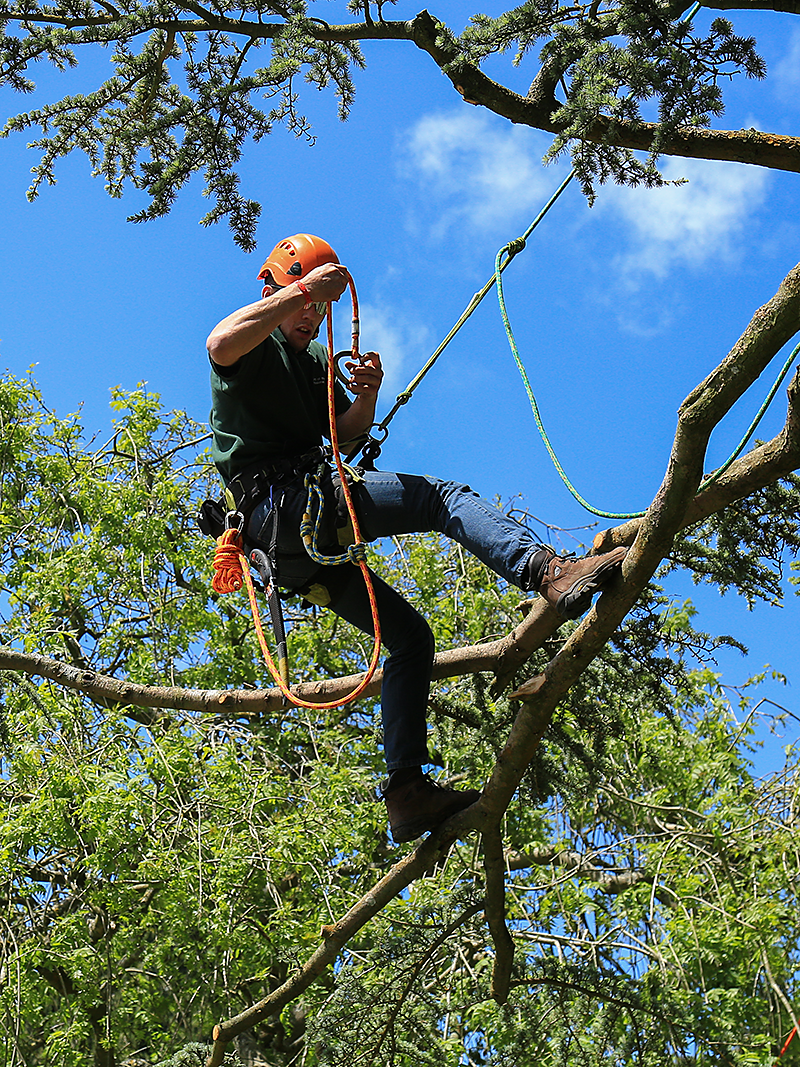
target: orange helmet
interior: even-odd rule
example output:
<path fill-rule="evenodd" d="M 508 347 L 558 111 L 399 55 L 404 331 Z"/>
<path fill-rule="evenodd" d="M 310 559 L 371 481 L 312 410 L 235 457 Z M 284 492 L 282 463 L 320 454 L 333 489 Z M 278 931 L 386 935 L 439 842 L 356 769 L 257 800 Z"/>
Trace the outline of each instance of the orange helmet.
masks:
<path fill-rule="evenodd" d="M 258 279 L 266 279 L 269 274 L 278 286 L 286 286 L 302 278 L 313 269 L 326 263 L 340 263 L 337 255 L 328 243 L 320 238 L 309 234 L 297 234 L 283 240 L 276 245 L 261 268 Z"/>

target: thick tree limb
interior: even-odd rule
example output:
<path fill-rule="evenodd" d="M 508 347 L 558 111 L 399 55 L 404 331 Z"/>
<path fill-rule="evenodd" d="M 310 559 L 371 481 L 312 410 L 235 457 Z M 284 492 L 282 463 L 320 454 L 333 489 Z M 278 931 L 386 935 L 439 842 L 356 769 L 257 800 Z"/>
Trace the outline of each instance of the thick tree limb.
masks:
<path fill-rule="evenodd" d="M 423 10 L 413 21 L 413 41 L 434 59 L 466 102 L 484 107 L 516 124 L 523 124 L 556 134 L 561 132 L 561 126 L 551 117 L 561 105 L 552 93 L 543 91 L 524 97 L 494 81 L 472 64 L 461 62 L 440 43 L 437 20 Z M 800 138 L 762 132 L 752 129 L 733 131 L 718 131 L 697 127 L 680 129 L 658 148 L 662 154 L 745 163 L 789 171 L 800 171 Z M 581 139 L 596 143 L 606 143 L 633 150 L 650 151 L 658 132 L 658 125 L 651 123 L 625 121 L 599 116 L 593 124 L 581 130 Z"/>
<path fill-rule="evenodd" d="M 800 267 L 796 267 L 785 279 L 774 298 L 756 312 L 748 328 L 723 362 L 689 395 L 680 410 L 677 429 L 665 477 L 651 507 L 636 529 L 635 539 L 623 566 L 623 582 L 602 596 L 542 673 L 513 694 L 523 701 L 508 740 L 494 769 L 484 798 L 491 815 L 498 819 L 509 803 L 561 699 L 616 630 L 672 544 L 675 535 L 687 520 L 687 513 L 701 479 L 705 453 L 712 430 L 761 373 L 777 350 L 800 328 Z"/>
<path fill-rule="evenodd" d="M 514 954 L 514 943 L 506 923 L 505 886 L 505 859 L 499 823 L 493 822 L 483 828 L 484 863 L 486 876 L 485 913 L 495 950 L 491 984 L 491 997 L 499 1004 L 506 1004 L 510 985 Z"/>
<path fill-rule="evenodd" d="M 317 19 L 306 19 L 303 31 L 315 42 L 345 44 L 373 40 L 395 40 L 411 42 L 431 57 L 466 102 L 486 108 L 516 124 L 524 124 L 556 135 L 563 129 L 553 118 L 561 104 L 554 94 L 555 83 L 548 77 L 534 79 L 535 90 L 524 97 L 488 77 L 478 66 L 462 60 L 452 45 L 444 44 L 440 32 L 441 22 L 424 9 L 410 21 L 369 21 L 334 26 Z M 29 24 L 54 25 L 76 32 L 97 27 L 99 41 L 105 41 L 118 24 L 120 38 L 127 41 L 138 35 L 163 30 L 170 34 L 220 32 L 253 41 L 279 38 L 287 29 L 283 22 L 259 22 L 224 17 L 185 0 L 184 7 L 193 14 L 192 18 L 156 18 L 136 28 L 112 14 L 73 18 L 49 10 L 35 11 L 18 6 L 9 6 L 6 17 Z M 661 154 L 743 163 L 794 172 L 800 171 L 800 138 L 752 130 L 714 130 L 698 127 L 683 127 L 658 147 Z M 582 140 L 649 152 L 659 131 L 657 124 L 600 117 L 579 132 Z M 756 0 L 745 4 L 719 0 L 706 6 L 727 10 L 761 9 L 798 13 L 798 0 Z"/>
<path fill-rule="evenodd" d="M 21 652 L 16 649 L 0 646 L 0 670 L 9 670 L 45 678 L 102 702 L 154 710 L 153 714 L 133 716 L 146 725 L 155 724 L 162 716 L 162 709 L 193 711 L 229 716 L 255 716 L 280 710 L 288 705 L 278 688 L 263 690 L 203 690 L 164 686 L 149 686 L 115 678 L 68 664 L 49 656 Z M 495 670 L 514 671 L 559 628 L 560 620 L 542 599 L 537 598 L 526 618 L 505 637 L 491 642 L 442 651 L 436 655 L 432 678 L 440 679 Z M 357 674 L 340 678 L 301 683 L 293 687 L 294 693 L 306 700 L 330 701 L 344 696 L 353 690 L 364 675 Z M 363 696 L 376 696 L 380 691 L 383 672 L 378 669 Z"/>

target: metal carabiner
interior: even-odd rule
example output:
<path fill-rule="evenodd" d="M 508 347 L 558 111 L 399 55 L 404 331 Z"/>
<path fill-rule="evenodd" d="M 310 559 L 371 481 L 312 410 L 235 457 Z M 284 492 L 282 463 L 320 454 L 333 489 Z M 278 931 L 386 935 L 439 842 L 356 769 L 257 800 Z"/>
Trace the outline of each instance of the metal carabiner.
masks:
<path fill-rule="evenodd" d="M 244 523 L 244 517 L 243 513 L 237 510 L 225 512 L 225 530 L 236 529 L 240 534 L 243 533 Z"/>

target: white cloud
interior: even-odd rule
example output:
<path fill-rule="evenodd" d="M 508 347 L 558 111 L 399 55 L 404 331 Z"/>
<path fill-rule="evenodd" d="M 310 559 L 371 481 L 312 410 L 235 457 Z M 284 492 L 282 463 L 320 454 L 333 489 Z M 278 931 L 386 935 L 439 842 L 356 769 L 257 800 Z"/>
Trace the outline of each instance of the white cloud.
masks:
<path fill-rule="evenodd" d="M 361 351 L 376 351 L 380 353 L 385 376 L 381 393 L 381 410 L 392 403 L 397 393 L 406 386 L 410 374 L 407 368 L 414 367 L 414 373 L 427 357 L 432 346 L 430 332 L 425 326 L 406 317 L 400 312 L 391 308 L 362 302 L 359 309 L 360 325 L 359 347 Z M 334 320 L 336 336 L 335 346 L 338 352 L 350 346 L 351 340 L 350 313 L 337 309 Z"/>
<path fill-rule="evenodd" d="M 774 64 L 770 70 L 771 82 L 774 90 L 779 99 L 785 103 L 795 105 L 800 87 L 800 30 L 794 29 L 788 37 L 786 55 Z"/>
<path fill-rule="evenodd" d="M 403 147 L 401 166 L 404 178 L 417 181 L 436 217 L 431 229 L 439 235 L 456 226 L 485 230 L 518 219 L 520 213 L 540 205 L 542 198 L 551 192 L 558 175 L 555 169 L 542 167 L 541 158 L 550 139 L 528 127 L 514 126 L 483 112 L 458 110 L 425 115 L 408 131 Z"/>
<path fill-rule="evenodd" d="M 602 211 L 616 213 L 628 231 L 627 250 L 619 255 L 617 265 L 631 277 L 644 270 L 662 278 L 677 265 L 698 266 L 713 258 L 732 259 L 738 254 L 740 238 L 751 216 L 765 199 L 769 176 L 759 168 L 730 163 L 671 158 L 664 163 L 662 173 L 670 180 L 686 177 L 687 184 L 654 189 L 611 187 L 601 192 L 598 203 Z"/>

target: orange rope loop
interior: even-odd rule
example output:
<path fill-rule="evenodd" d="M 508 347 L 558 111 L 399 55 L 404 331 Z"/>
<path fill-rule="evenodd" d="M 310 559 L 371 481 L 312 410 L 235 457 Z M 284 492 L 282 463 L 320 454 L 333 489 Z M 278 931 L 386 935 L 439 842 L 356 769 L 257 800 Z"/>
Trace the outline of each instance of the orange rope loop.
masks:
<path fill-rule="evenodd" d="M 379 663 L 381 646 L 381 631 L 374 585 L 366 561 L 366 545 L 362 540 L 358 519 L 339 450 L 336 422 L 334 380 L 335 369 L 332 316 L 332 304 L 327 304 L 328 336 L 328 365 L 327 388 L 330 437 L 334 457 L 354 534 L 355 543 L 350 550 L 349 561 L 357 562 L 363 574 L 371 609 L 374 635 L 373 649 L 368 670 L 353 691 L 340 699 L 327 702 L 313 702 L 305 700 L 292 693 L 275 664 L 265 636 L 248 559 L 243 550 L 242 536 L 236 528 L 227 530 L 218 540 L 213 563 L 215 573 L 211 586 L 218 593 L 238 591 L 244 582 L 247 590 L 259 645 L 272 678 L 286 699 L 296 706 L 320 710 L 343 706 L 357 699 L 370 683 Z M 358 340 L 359 334 L 358 301 L 354 284 L 351 278 L 349 283 L 353 307 L 352 328 L 352 356 L 355 361 L 359 360 Z M 348 560 L 348 554 L 343 554 L 342 561 Z"/>

